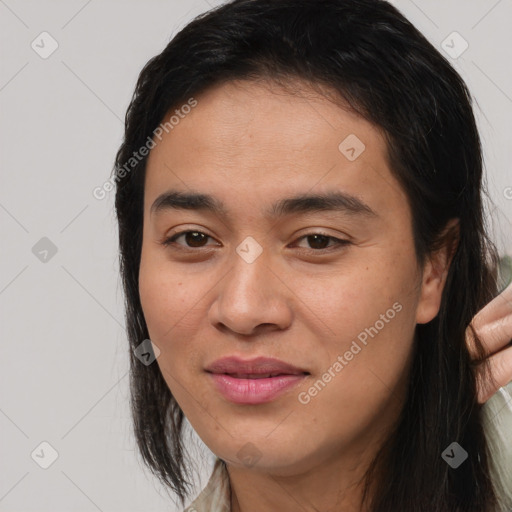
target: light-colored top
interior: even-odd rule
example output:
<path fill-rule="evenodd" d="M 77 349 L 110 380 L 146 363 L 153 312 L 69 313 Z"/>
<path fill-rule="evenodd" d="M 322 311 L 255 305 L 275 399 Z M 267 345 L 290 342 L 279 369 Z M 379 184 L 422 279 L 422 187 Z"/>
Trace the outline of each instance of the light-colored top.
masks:
<path fill-rule="evenodd" d="M 220 458 L 216 458 L 213 470 L 208 483 L 191 505 L 186 508 L 184 512 L 231 512 L 231 502 L 229 478 L 225 463 Z"/>
<path fill-rule="evenodd" d="M 502 387 L 486 403 L 483 407 L 484 417 L 484 428 L 491 455 L 491 464 L 492 478 L 496 488 L 500 502 L 499 512 L 512 512 L 512 380 L 506 387 Z"/>
<path fill-rule="evenodd" d="M 495 484 L 500 504 L 497 512 L 512 512 L 512 382 L 506 387 L 502 388 L 483 406 L 485 431 L 491 454 L 491 465 L 492 477 Z M 198 496 L 184 512 L 231 512 L 231 496 L 229 478 L 225 462 L 217 458 L 211 475 L 207 484 Z"/>

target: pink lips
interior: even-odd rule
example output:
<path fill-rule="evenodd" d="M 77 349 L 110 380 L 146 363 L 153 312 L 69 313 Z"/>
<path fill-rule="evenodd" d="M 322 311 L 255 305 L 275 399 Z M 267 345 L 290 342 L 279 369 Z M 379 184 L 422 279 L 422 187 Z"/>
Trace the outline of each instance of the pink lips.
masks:
<path fill-rule="evenodd" d="M 219 392 L 230 401 L 240 404 L 258 404 L 267 402 L 272 400 L 300 382 L 309 374 L 308 372 L 279 360 L 271 358 L 261 357 L 249 360 L 244 360 L 237 357 L 227 357 L 218 360 L 206 368 Z"/>

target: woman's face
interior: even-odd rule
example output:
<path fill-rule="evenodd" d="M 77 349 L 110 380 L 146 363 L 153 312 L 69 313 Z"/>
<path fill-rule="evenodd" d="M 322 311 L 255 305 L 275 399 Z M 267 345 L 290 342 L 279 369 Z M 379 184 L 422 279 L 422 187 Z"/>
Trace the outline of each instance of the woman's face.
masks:
<path fill-rule="evenodd" d="M 403 402 L 416 324 L 428 322 L 437 314 L 442 289 L 431 267 L 420 268 L 415 257 L 410 212 L 405 193 L 388 169 L 385 140 L 375 126 L 306 89 L 296 96 L 277 87 L 253 82 L 233 82 L 216 87 L 197 97 L 196 106 L 179 110 L 180 115 L 149 154 L 145 186 L 143 240 L 139 285 L 141 301 L 151 340 L 161 350 L 157 362 L 171 391 L 197 433 L 214 453 L 231 464 L 266 469 L 283 475 L 311 468 L 341 454 L 359 460 L 395 420 Z M 210 202 L 177 202 L 175 193 L 208 195 Z M 295 197 L 336 195 L 331 203 L 320 200 L 296 201 Z M 164 246 L 161 242 L 182 231 L 190 231 Z M 230 356 L 232 365 L 213 364 Z M 221 206 L 219 211 L 208 207 L 209 203 Z"/>

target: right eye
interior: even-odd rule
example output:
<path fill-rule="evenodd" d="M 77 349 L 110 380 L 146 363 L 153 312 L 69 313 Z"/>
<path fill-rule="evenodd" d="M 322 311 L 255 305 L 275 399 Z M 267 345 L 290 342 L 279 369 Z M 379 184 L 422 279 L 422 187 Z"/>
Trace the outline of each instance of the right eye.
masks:
<path fill-rule="evenodd" d="M 162 245 L 166 246 L 170 246 L 174 244 L 183 247 L 187 249 L 199 248 L 204 247 L 203 242 L 207 241 L 208 238 L 213 238 L 206 234 L 202 232 L 195 230 L 186 230 L 173 234 L 172 236 L 168 237 L 161 241 Z M 185 237 L 184 239 L 187 245 L 180 244 L 175 242 L 181 237 Z"/>

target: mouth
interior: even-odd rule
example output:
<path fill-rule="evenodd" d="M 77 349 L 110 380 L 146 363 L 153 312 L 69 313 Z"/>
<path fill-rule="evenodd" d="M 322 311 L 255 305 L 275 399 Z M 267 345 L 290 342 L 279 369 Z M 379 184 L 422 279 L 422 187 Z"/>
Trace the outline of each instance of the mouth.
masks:
<path fill-rule="evenodd" d="M 255 373 L 251 374 L 237 373 L 222 373 L 223 375 L 227 375 L 235 378 L 242 379 L 259 379 L 275 377 L 287 375 L 297 375 L 290 373 L 275 372 L 273 373 L 259 373 L 261 374 Z"/>
<path fill-rule="evenodd" d="M 310 373 L 303 369 L 276 359 L 260 357 L 252 360 L 245 360 L 235 357 L 227 357 L 216 361 L 205 369 L 209 375 L 217 391 L 226 399 L 233 403 L 240 404 L 254 405 L 269 402 L 301 383 Z"/>
<path fill-rule="evenodd" d="M 304 369 L 274 358 L 260 357 L 246 360 L 235 356 L 229 356 L 217 360 L 206 367 L 206 371 L 216 374 L 226 374 L 240 377 L 241 378 L 258 378 L 273 377 L 281 375 L 299 375 L 305 373 L 309 373 Z"/>

